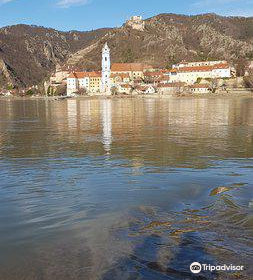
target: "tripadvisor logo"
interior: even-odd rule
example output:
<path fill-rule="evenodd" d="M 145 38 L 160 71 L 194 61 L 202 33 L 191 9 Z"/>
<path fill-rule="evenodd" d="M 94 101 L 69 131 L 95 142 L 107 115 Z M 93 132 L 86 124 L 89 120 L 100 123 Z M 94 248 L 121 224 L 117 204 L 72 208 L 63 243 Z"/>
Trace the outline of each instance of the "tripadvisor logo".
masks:
<path fill-rule="evenodd" d="M 192 273 L 197 274 L 201 272 L 202 268 L 201 264 L 197 262 L 195 262 L 191 264 L 190 269 Z"/>
<path fill-rule="evenodd" d="M 221 265 L 216 265 L 218 266 L 207 264 L 201 264 L 197 262 L 193 262 L 190 266 L 190 269 L 192 273 L 197 274 L 201 272 L 202 270 L 205 271 L 240 271 L 244 270 L 244 266 L 235 266 L 231 264 L 232 265 L 225 265 L 227 264 Z"/>

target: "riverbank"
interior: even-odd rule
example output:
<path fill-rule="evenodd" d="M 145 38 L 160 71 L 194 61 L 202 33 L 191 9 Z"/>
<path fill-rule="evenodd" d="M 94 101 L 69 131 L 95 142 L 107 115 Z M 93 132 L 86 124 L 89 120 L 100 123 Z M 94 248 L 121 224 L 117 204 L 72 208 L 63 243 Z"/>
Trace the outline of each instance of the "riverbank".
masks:
<path fill-rule="evenodd" d="M 219 91 L 215 93 L 187 93 L 187 92 L 179 94 L 174 93 L 156 94 L 140 94 L 128 95 L 124 94 L 114 95 L 97 95 L 75 96 L 71 97 L 63 96 L 23 96 L 25 97 L 19 96 L 0 96 L 0 99 L 13 99 L 17 100 L 32 99 L 40 99 L 54 101 L 60 101 L 70 99 L 121 99 L 128 98 L 126 99 L 133 98 L 188 98 L 242 98 L 240 97 L 249 98 L 253 98 L 253 89 L 251 90 L 243 90 L 223 91 Z"/>

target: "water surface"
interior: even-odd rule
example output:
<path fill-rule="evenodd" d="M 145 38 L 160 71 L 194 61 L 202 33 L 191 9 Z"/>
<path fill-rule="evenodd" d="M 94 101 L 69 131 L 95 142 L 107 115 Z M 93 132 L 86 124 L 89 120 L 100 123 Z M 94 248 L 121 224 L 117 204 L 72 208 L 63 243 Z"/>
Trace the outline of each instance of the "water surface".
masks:
<path fill-rule="evenodd" d="M 74 280 L 79 279 L 106 280 L 215 279 L 251 279 L 253 254 L 253 198 L 252 194 L 253 170 L 253 99 L 244 98 L 232 99 L 118 99 L 49 101 L 45 100 L 0 100 L 0 280 Z M 197 278 L 190 273 L 189 266 L 194 260 L 203 263 L 245 265 L 245 271 L 238 273 L 201 273 Z"/>

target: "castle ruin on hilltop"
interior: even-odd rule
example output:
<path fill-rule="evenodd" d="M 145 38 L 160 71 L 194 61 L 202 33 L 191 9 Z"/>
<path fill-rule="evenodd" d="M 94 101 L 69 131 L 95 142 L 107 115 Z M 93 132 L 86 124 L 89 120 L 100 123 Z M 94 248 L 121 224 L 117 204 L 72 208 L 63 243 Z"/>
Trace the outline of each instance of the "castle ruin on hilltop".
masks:
<path fill-rule="evenodd" d="M 133 29 L 141 31 L 144 31 L 145 27 L 145 22 L 142 18 L 141 16 L 133 16 L 128 20 L 126 21 L 125 26 L 127 27 L 131 27 Z"/>

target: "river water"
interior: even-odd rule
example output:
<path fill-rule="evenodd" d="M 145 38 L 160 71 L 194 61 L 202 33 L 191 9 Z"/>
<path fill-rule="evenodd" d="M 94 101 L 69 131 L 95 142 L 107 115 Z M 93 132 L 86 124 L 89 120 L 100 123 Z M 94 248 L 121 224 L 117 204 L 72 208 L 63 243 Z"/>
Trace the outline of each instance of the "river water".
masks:
<path fill-rule="evenodd" d="M 253 98 L 179 99 L 92 99 L 53 101 L 45 100 L 0 100 L 0 280 L 128 280 L 201 279 L 253 279 Z M 203 271 L 195 276 L 188 268 L 193 261 L 214 265 L 244 265 L 244 270 L 240 272 L 216 272 Z"/>

